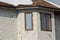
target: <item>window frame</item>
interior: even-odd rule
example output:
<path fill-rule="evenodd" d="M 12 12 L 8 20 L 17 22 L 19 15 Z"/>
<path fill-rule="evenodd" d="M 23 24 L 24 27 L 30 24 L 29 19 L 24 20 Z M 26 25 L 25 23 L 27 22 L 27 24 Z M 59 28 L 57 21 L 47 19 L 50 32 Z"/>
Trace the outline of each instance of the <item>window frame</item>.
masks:
<path fill-rule="evenodd" d="M 26 12 L 24 13 L 25 23 L 25 31 L 32 31 L 33 29 L 33 16 L 32 12 L 28 12 L 30 13 Z M 31 14 L 31 18 L 32 28 L 30 29 L 26 29 L 26 14 Z"/>
<path fill-rule="evenodd" d="M 51 14 L 45 13 L 44 12 L 40 12 L 40 21 L 41 27 L 41 31 L 50 31 L 52 32 L 52 21 Z M 45 30 L 42 30 L 42 26 L 41 22 L 42 24 L 41 18 L 41 14 L 44 14 L 45 16 L 45 21 L 46 23 L 45 24 L 47 25 L 46 18 L 46 15 L 50 15 L 50 30 L 47 30 L 47 26 L 46 26 Z"/>

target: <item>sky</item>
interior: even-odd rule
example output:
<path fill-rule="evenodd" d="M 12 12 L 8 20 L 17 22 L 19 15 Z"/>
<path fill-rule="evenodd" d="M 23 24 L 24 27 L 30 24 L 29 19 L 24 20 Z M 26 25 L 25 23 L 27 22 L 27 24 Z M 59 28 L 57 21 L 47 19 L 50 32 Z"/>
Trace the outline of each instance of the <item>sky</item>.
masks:
<path fill-rule="evenodd" d="M 60 0 L 43 0 L 45 1 L 59 8 L 60 8 Z"/>
<path fill-rule="evenodd" d="M 12 4 L 16 6 L 19 4 L 25 5 L 29 5 L 32 4 L 32 0 L 0 0 L 0 1 Z"/>
<path fill-rule="evenodd" d="M 58 5 L 60 5 L 60 0 L 47 0 Z"/>

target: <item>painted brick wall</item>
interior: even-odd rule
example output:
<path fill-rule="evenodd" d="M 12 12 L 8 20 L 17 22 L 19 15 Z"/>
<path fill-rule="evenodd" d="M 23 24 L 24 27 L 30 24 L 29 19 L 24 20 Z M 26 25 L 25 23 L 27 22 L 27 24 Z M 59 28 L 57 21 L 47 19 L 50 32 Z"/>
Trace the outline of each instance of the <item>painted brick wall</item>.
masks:
<path fill-rule="evenodd" d="M 40 14 L 38 12 L 38 18 L 37 16 L 38 20 L 38 40 L 55 40 L 55 24 L 54 15 L 54 11 L 50 12 L 46 11 L 48 12 L 44 12 L 50 14 L 51 14 L 52 26 L 52 32 L 48 31 L 41 31 L 41 25 L 40 21 L 41 23 L 40 18 Z"/>
<path fill-rule="evenodd" d="M 54 11 L 52 11 L 45 9 L 47 10 L 43 9 L 39 11 L 39 9 L 37 12 L 37 9 L 33 11 L 33 8 L 32 10 L 23 10 L 22 12 L 20 11 L 18 15 L 19 15 L 17 21 L 18 19 L 17 23 L 18 21 L 18 40 L 55 40 L 55 24 L 54 15 Z M 52 20 L 52 32 L 45 31 L 41 31 L 40 18 L 40 12 L 43 12 L 51 14 Z M 28 12 L 32 12 L 33 14 L 33 31 L 25 31 L 25 24 L 24 21 L 25 23 L 24 19 L 25 21 L 24 17 L 24 13 L 25 11 Z"/>
<path fill-rule="evenodd" d="M 33 24 L 33 31 L 25 31 L 25 24 L 24 13 L 19 13 L 18 20 L 18 32 L 19 32 L 18 36 L 18 40 L 37 40 L 37 18 L 36 20 L 37 16 L 37 13 L 35 12 L 33 12 L 33 21 L 34 19 Z"/>
<path fill-rule="evenodd" d="M 16 13 L 14 10 L 10 9 L 8 9 L 0 8 L 0 40 L 17 40 L 17 31 L 16 27 L 17 29 L 16 22 L 16 16 L 17 18 Z"/>
<path fill-rule="evenodd" d="M 24 13 L 26 10 L 23 11 L 22 9 L 19 13 L 16 13 L 16 11 L 11 9 L 10 11 L 10 9 L 6 9 L 0 8 L 0 40 L 55 40 L 55 24 L 54 20 L 55 22 L 54 17 L 54 12 L 52 11 L 47 10 L 47 11 L 43 9 L 41 11 L 40 8 L 37 12 L 37 10 L 28 10 L 26 11 L 31 11 L 33 14 L 33 31 L 25 31 L 25 24 Z M 52 13 L 50 14 L 52 14 L 51 18 L 52 16 L 52 32 L 41 31 L 40 20 L 40 14 L 38 13 L 43 12 Z M 43 11 L 43 10 L 44 10 L 45 11 Z"/>

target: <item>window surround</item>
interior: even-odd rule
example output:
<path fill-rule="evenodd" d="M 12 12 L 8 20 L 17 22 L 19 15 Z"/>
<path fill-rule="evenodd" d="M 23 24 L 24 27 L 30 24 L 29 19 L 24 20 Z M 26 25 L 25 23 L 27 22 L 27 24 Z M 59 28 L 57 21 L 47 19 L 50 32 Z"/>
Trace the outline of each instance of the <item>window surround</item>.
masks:
<path fill-rule="evenodd" d="M 41 27 L 41 31 L 48 31 L 52 32 L 52 23 L 51 14 L 42 12 L 40 12 L 40 21 Z M 41 22 L 42 24 L 41 19 L 41 14 L 50 15 L 50 30 L 46 30 L 48 29 L 45 30 L 42 30 L 42 26 Z M 46 19 L 45 18 L 45 20 L 46 20 Z M 46 24 L 47 24 L 47 23 L 46 22 Z"/>
<path fill-rule="evenodd" d="M 25 31 L 32 31 L 33 29 L 33 16 L 32 12 L 27 13 L 26 11 L 24 14 L 24 15 L 25 27 Z M 31 19 L 32 25 L 32 29 L 26 29 L 26 14 L 31 14 Z"/>

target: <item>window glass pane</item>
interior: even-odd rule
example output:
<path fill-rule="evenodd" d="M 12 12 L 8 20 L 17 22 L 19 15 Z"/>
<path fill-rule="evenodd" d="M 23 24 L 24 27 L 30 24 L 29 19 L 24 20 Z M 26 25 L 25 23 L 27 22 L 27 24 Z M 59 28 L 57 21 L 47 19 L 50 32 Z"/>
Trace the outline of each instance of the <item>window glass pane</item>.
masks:
<path fill-rule="evenodd" d="M 45 19 L 45 15 L 43 14 L 41 14 L 41 29 L 44 30 L 46 29 Z"/>
<path fill-rule="evenodd" d="M 32 20 L 31 13 L 26 13 L 26 29 L 32 29 Z"/>
<path fill-rule="evenodd" d="M 46 29 L 49 30 L 50 30 L 50 15 L 46 15 Z"/>

